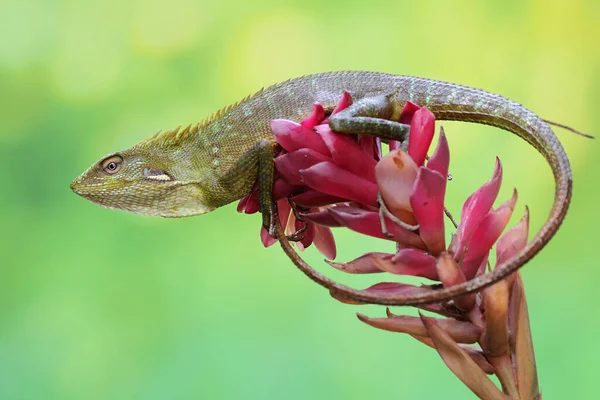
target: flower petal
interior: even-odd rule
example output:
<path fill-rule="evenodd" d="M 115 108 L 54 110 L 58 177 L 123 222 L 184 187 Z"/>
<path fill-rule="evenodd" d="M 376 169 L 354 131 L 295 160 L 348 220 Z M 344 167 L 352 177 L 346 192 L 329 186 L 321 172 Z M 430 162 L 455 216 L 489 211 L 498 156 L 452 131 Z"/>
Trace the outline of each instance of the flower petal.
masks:
<path fill-rule="evenodd" d="M 352 105 L 353 101 L 352 97 L 349 91 L 343 90 L 341 97 L 334 109 L 331 115 L 333 115 L 343 110 L 351 105 Z"/>
<path fill-rule="evenodd" d="M 418 293 L 429 292 L 432 290 L 425 287 L 420 287 L 412 285 L 399 283 L 395 282 L 381 282 L 364 289 L 365 292 L 377 294 L 388 295 L 414 294 Z"/>
<path fill-rule="evenodd" d="M 275 158 L 275 167 L 277 171 L 289 184 L 299 186 L 305 184 L 299 171 L 310 167 L 318 163 L 331 160 L 331 158 L 313 150 L 308 148 L 304 148 L 299 150 L 293 151 L 282 155 Z"/>
<path fill-rule="evenodd" d="M 449 169 L 450 156 L 448 143 L 444 132 L 443 127 L 440 127 L 440 133 L 437 145 L 433 155 L 430 158 L 427 163 L 427 168 L 436 171 L 442 175 L 446 182 L 447 178 Z"/>
<path fill-rule="evenodd" d="M 314 243 L 316 247 L 322 255 L 327 258 L 332 260 L 336 258 L 336 244 L 333 235 L 330 228 L 312 224 L 315 230 Z"/>
<path fill-rule="evenodd" d="M 466 279 L 462 271 L 449 253 L 443 252 L 439 257 L 437 261 L 436 267 L 439 278 L 445 288 L 448 288 L 455 285 L 460 284 L 466 281 Z M 476 305 L 476 297 L 475 293 L 471 293 L 457 297 L 453 300 L 455 305 L 461 310 L 465 311 L 469 311 Z"/>
<path fill-rule="evenodd" d="M 520 398 L 518 394 L 515 380 L 509 355 L 509 328 L 508 324 L 509 296 L 509 285 L 507 280 L 502 280 L 497 283 L 483 290 L 483 304 L 485 311 L 485 332 L 483 339 L 488 359 L 495 369 L 496 375 L 500 381 L 505 391 L 512 398 Z"/>
<path fill-rule="evenodd" d="M 483 303 L 485 311 L 485 318 L 486 328 L 484 338 L 486 352 L 493 357 L 507 355 L 509 350 L 508 331 L 508 307 L 509 293 L 507 281 L 502 280 L 497 283 L 483 290 Z"/>
<path fill-rule="evenodd" d="M 390 318 L 371 318 L 361 314 L 357 314 L 358 318 L 369 325 L 379 329 L 396 332 L 428 337 L 429 335 L 421 319 L 417 317 L 402 315 L 394 316 Z M 469 322 L 459 321 L 452 319 L 445 318 L 443 319 L 435 319 L 438 325 L 455 341 L 459 343 L 475 343 L 479 338 L 483 330 L 479 327 Z"/>
<path fill-rule="evenodd" d="M 516 272 L 515 278 L 510 297 L 509 325 L 510 327 L 510 345 L 518 387 L 520 398 L 536 398 L 539 394 L 539 389 L 535 358 L 527 304 L 522 280 L 519 272 Z"/>
<path fill-rule="evenodd" d="M 430 255 L 420 250 L 409 248 L 398 250 L 398 252 L 392 258 L 374 259 L 373 261 L 378 268 L 386 272 L 403 275 L 417 276 L 433 280 L 437 280 L 436 259 Z"/>
<path fill-rule="evenodd" d="M 255 189 L 242 199 L 238 205 L 238 211 L 243 212 L 247 214 L 252 214 L 260 211 L 260 204 L 258 194 L 258 190 L 256 186 Z"/>
<path fill-rule="evenodd" d="M 411 124 L 412 119 L 416 111 L 418 111 L 421 107 L 412 102 L 408 101 L 406 101 L 405 105 L 404 105 L 400 115 L 399 122 L 403 124 Z"/>
<path fill-rule="evenodd" d="M 246 208 L 247 205 L 249 200 L 252 195 L 252 191 L 251 193 L 249 193 L 241 199 L 240 200 L 238 203 L 237 208 L 237 212 L 245 212 Z"/>
<path fill-rule="evenodd" d="M 313 110 L 311 114 L 299 123 L 306 128 L 312 130 L 315 126 L 320 124 L 324 120 L 325 116 L 325 111 L 322 105 L 318 102 L 313 102 Z"/>
<path fill-rule="evenodd" d="M 500 189 L 502 177 L 502 167 L 499 159 L 497 158 L 493 175 L 491 179 L 465 200 L 461 213 L 461 221 L 456 231 L 457 239 L 455 242 L 456 247 L 454 250 L 456 260 L 462 258 L 465 247 L 474 231 L 491 209 Z"/>
<path fill-rule="evenodd" d="M 293 121 L 282 119 L 275 119 L 270 122 L 271 128 L 275 135 L 276 140 L 286 151 L 290 152 L 304 148 L 308 148 L 325 155 L 329 155 L 330 154 L 320 135 L 317 134 L 313 131 Z"/>
<path fill-rule="evenodd" d="M 518 223 L 504 234 L 498 241 L 496 248 L 497 259 L 495 264 L 499 265 L 519 253 L 526 246 L 528 237 L 529 227 L 529 209 L 526 207 L 524 216 Z"/>
<path fill-rule="evenodd" d="M 422 321 L 434 343 L 436 349 L 446 364 L 461 381 L 480 398 L 491 400 L 506 400 L 506 397 L 485 374 L 485 373 L 471 358 L 466 351 L 456 344 L 456 342 L 436 323 L 435 319 L 427 317 L 421 315 Z"/>
<path fill-rule="evenodd" d="M 280 199 L 287 198 L 294 191 L 295 187 L 280 176 L 275 178 L 273 186 L 273 191 L 272 196 L 275 201 L 282 200 Z"/>
<path fill-rule="evenodd" d="M 393 282 L 381 282 L 359 292 L 363 292 L 371 294 L 387 296 L 410 295 L 427 292 L 431 292 L 431 289 L 424 287 L 419 287 L 412 285 Z M 362 305 L 363 303 L 348 298 L 334 291 L 330 291 L 330 295 L 337 300 L 345 304 Z"/>
<path fill-rule="evenodd" d="M 346 202 L 347 200 L 340 197 L 328 195 L 314 190 L 308 190 L 290 198 L 296 204 L 300 206 L 308 208 L 321 207 L 337 203 Z"/>
<path fill-rule="evenodd" d="M 513 212 L 517 199 L 517 191 L 515 190 L 511 199 L 495 210 L 486 215 L 474 232 L 471 239 L 468 243 L 466 253 L 461 263 L 463 271 L 467 279 L 471 279 L 476 273 L 485 257 L 486 257 L 494 244 L 498 239 L 505 228 Z"/>
<path fill-rule="evenodd" d="M 399 118 L 399 122 L 403 124 L 410 125 L 413 117 L 414 113 L 420 109 L 419 106 L 409 101 L 407 101 L 403 107 Z M 389 151 L 395 150 L 399 148 L 402 142 L 396 141 L 389 141 Z"/>
<path fill-rule="evenodd" d="M 272 238 L 264 227 L 261 226 L 260 234 L 261 240 L 262 243 L 264 247 L 269 247 L 271 246 L 278 241 L 276 238 Z"/>
<path fill-rule="evenodd" d="M 305 220 L 325 227 L 338 227 L 343 226 L 330 212 L 325 209 L 320 211 L 302 212 L 300 213 L 300 217 Z"/>
<path fill-rule="evenodd" d="M 375 182 L 375 177 L 374 168 L 377 163 L 372 154 L 372 150 L 368 153 L 364 151 L 359 144 L 348 135 L 342 133 L 338 133 L 331 130 L 328 125 L 321 125 L 316 128 L 318 133 L 326 144 L 335 164 L 359 176 L 372 182 Z"/>
<path fill-rule="evenodd" d="M 381 142 L 379 138 L 371 136 L 363 135 L 359 135 L 358 140 L 359 145 L 367 155 L 373 157 L 375 161 L 379 161 L 381 158 Z"/>
<path fill-rule="evenodd" d="M 302 251 L 309 247 L 313 242 L 315 235 L 315 225 L 311 223 L 308 223 L 307 228 L 303 235 L 305 237 L 301 241 L 297 242 L 298 248 Z M 295 227 L 297 231 L 303 227 L 303 221 L 296 221 Z"/>
<path fill-rule="evenodd" d="M 377 185 L 338 166 L 331 162 L 322 162 L 306 169 L 300 170 L 300 174 L 305 184 L 311 188 L 327 194 L 353 200 L 366 205 L 372 206 L 376 206 L 377 190 Z"/>
<path fill-rule="evenodd" d="M 417 176 L 413 191 L 410 197 L 410 203 L 417 222 L 419 225 L 419 233 L 432 255 L 436 256 L 445 250 L 444 209 L 444 201 L 446 182 L 446 178 L 438 172 L 425 167 L 421 167 Z"/>
<path fill-rule="evenodd" d="M 381 228 L 379 216 L 378 212 L 368 211 L 353 207 L 339 206 L 326 209 L 337 220 L 343 225 L 354 231 L 371 236 L 388 240 L 393 240 L 404 246 L 414 247 L 422 249 L 425 247 L 423 241 L 418 235 L 399 226 L 386 219 L 387 230 L 394 236 L 391 239 L 384 235 Z"/>
<path fill-rule="evenodd" d="M 408 147 L 408 153 L 413 159 L 418 166 L 422 166 L 425 160 L 432 140 L 434 135 L 435 127 L 435 118 L 432 112 L 425 107 L 423 107 L 414 113 L 411 124 Z"/>
<path fill-rule="evenodd" d="M 375 264 L 375 260 L 385 260 L 389 262 L 394 256 L 394 254 L 375 252 L 367 253 L 351 261 L 342 263 L 330 262 L 325 261 L 333 267 L 341 271 L 352 274 L 362 274 L 377 273 L 384 272 Z"/>
<path fill-rule="evenodd" d="M 406 153 L 400 150 L 395 150 L 390 152 L 378 162 L 375 168 L 375 174 L 381 195 L 389 211 L 397 217 L 410 224 L 415 223 L 407 219 L 406 211 L 413 211 L 410 202 L 410 198 L 419 169 L 411 157 Z"/>
<path fill-rule="evenodd" d="M 467 353 L 471 358 L 486 374 L 490 375 L 494 374 L 495 371 L 493 367 L 487 360 L 484 355 L 482 351 L 468 345 L 459 345 L 459 347 Z M 435 345 L 432 339 L 423 336 L 411 335 L 415 339 L 428 346 L 435 349 Z"/>

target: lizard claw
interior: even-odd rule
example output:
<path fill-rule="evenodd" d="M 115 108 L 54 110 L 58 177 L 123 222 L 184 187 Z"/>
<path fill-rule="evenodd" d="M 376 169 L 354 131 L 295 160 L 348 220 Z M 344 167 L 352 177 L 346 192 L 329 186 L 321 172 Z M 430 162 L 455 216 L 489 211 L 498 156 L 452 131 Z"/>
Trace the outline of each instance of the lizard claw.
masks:
<path fill-rule="evenodd" d="M 304 224 L 302 228 L 301 228 L 289 235 L 287 235 L 287 239 L 290 241 L 297 242 L 301 241 L 306 237 L 302 234 L 307 231 L 308 225 L 309 224 L 303 221 L 302 221 Z"/>
<path fill-rule="evenodd" d="M 308 224 L 304 222 L 304 226 L 298 230 L 288 235 L 286 235 L 288 241 L 293 242 L 297 242 L 301 241 L 306 237 L 302 234 L 307 230 Z M 269 234 L 269 236 L 275 239 L 278 239 L 278 237 L 275 224 L 269 226 L 267 230 Z"/>

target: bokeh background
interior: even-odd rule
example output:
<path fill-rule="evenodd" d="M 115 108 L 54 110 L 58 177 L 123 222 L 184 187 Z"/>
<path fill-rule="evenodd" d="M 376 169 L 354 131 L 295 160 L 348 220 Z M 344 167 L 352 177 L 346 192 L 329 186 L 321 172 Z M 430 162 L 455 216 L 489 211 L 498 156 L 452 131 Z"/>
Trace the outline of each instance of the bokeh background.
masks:
<path fill-rule="evenodd" d="M 7 0 L 0 5 L 0 399 L 254 399 L 472 398 L 472 394 L 448 371 L 436 353 L 407 336 L 374 330 L 356 320 L 355 311 L 384 316 L 383 307 L 356 307 L 339 304 L 295 269 L 278 247 L 263 249 L 258 237 L 260 217 L 237 214 L 234 205 L 198 218 L 162 220 L 105 210 L 72 194 L 68 183 L 93 162 L 111 151 L 126 148 L 156 131 L 194 122 L 266 85 L 295 76 L 327 70 L 364 69 L 422 76 L 485 88 L 522 102 L 543 116 L 598 135 L 600 95 L 600 2 L 592 0 L 374 2 L 310 1 L 303 2 L 171 0 L 89 1 Z M 574 165 L 575 189 L 571 212 L 556 238 L 524 271 L 542 390 L 546 399 L 597 398 L 600 290 L 597 250 L 600 143 L 557 130 Z M 515 219 L 530 205 L 534 231 L 543 223 L 552 201 L 553 181 L 543 159 L 519 139 L 494 128 L 446 122 L 452 152 L 450 206 L 457 215 L 464 197 L 489 178 L 497 154 L 506 166 L 502 202 L 516 186 L 521 194 Z M 370 249 L 392 249 L 377 241 L 339 231 L 339 260 L 348 260 Z M 345 277 L 326 266 L 313 248 L 305 255 L 331 277 L 360 288 L 375 282 L 372 277 Z"/>

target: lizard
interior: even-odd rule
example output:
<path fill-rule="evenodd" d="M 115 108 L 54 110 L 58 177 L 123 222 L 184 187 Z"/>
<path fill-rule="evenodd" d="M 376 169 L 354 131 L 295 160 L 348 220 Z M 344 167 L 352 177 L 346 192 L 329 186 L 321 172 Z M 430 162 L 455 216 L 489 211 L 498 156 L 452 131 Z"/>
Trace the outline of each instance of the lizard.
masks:
<path fill-rule="evenodd" d="M 113 153 L 99 160 L 73 181 L 71 187 L 74 192 L 102 206 L 150 216 L 181 217 L 203 214 L 241 198 L 251 191 L 257 181 L 264 226 L 274 235 L 281 232 L 281 227 L 276 231 L 272 196 L 275 153 L 278 145 L 270 128 L 270 120 L 280 118 L 299 121 L 310 113 L 315 100 L 329 110 L 336 104 L 342 91 L 348 90 L 355 101 L 349 108 L 331 116 L 328 122 L 331 129 L 338 132 L 373 135 L 389 140 L 404 140 L 410 127 L 395 121 L 406 101 L 427 107 L 438 120 L 452 120 L 491 125 L 513 133 L 525 140 L 545 158 L 551 169 L 555 180 L 554 202 L 547 220 L 538 233 L 519 254 L 496 267 L 493 271 L 461 284 L 427 293 L 416 293 L 376 298 L 342 286 L 335 286 L 341 294 L 360 301 L 391 305 L 417 305 L 443 301 L 490 285 L 512 274 L 542 249 L 555 234 L 567 213 L 572 193 L 572 174 L 568 157 L 549 124 L 559 125 L 543 119 L 517 102 L 480 89 L 425 78 L 366 71 L 335 71 L 303 76 L 275 84 L 223 109 L 194 125 L 158 133 L 126 150 Z M 288 241 L 282 241 L 282 246 L 289 246 Z"/>

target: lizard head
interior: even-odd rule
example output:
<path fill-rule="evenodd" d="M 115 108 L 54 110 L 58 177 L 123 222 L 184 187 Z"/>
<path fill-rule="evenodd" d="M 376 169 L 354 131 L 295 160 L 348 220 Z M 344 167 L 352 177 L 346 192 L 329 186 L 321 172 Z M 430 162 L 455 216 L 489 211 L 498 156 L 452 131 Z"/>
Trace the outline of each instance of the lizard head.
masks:
<path fill-rule="evenodd" d="M 190 168 L 182 164 L 177 152 L 162 148 L 155 148 L 140 144 L 128 150 L 111 154 L 99 160 L 71 183 L 71 188 L 74 192 L 91 201 L 107 208 L 120 209 L 139 214 L 166 217 L 181 217 L 202 214 L 216 208 L 207 204 L 202 184 L 198 177 L 190 177 Z"/>

